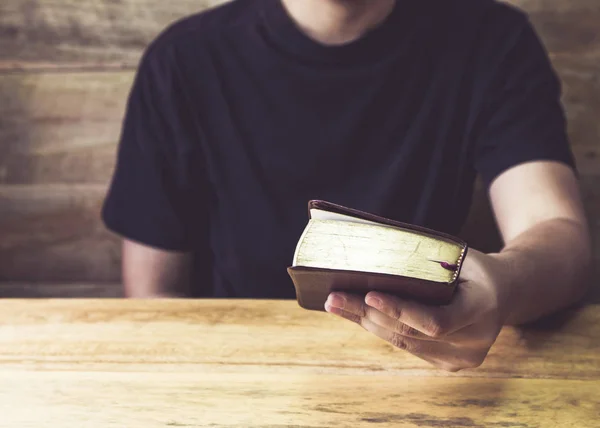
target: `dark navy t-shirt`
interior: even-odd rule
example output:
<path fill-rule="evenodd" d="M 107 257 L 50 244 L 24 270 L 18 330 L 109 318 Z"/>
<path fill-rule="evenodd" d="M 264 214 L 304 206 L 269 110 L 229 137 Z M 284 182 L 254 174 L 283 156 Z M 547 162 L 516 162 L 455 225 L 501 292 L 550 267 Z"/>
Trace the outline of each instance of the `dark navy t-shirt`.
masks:
<path fill-rule="evenodd" d="M 114 178 L 102 214 L 108 228 L 133 241 L 166 250 L 193 252 L 195 256 L 194 296 L 294 298 L 294 288 L 286 272 L 307 219 L 307 200 L 321 199 L 456 235 L 466 218 L 477 173 L 488 186 L 502 171 L 524 162 L 546 159 L 573 165 L 560 98 L 560 85 L 545 51 L 526 16 L 514 8 L 489 0 L 398 0 L 392 14 L 380 25 L 357 40 L 341 46 L 324 46 L 299 31 L 279 0 L 239 0 L 174 23 L 151 44 L 143 56 L 129 99 Z"/>

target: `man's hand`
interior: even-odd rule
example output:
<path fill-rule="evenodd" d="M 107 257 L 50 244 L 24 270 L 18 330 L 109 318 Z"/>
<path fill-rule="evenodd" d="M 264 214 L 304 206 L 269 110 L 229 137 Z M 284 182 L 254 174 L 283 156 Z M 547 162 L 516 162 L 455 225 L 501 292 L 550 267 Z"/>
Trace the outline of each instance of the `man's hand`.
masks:
<path fill-rule="evenodd" d="M 429 306 L 381 293 L 371 292 L 363 299 L 354 295 L 336 292 L 330 295 L 325 305 L 327 311 L 357 323 L 368 331 L 398 347 L 444 370 L 453 371 L 480 366 L 510 314 L 507 309 L 510 301 L 511 285 L 503 262 L 494 255 L 487 255 L 470 248 L 462 268 L 456 293 L 451 303 L 445 306 Z"/>
<path fill-rule="evenodd" d="M 383 339 L 441 368 L 452 371 L 480 366 L 504 324 L 523 324 L 577 302 L 586 293 L 591 256 L 589 232 L 575 174 L 570 168 L 557 162 L 540 161 L 521 164 L 502 173 L 491 185 L 490 194 L 495 216 L 506 245 L 500 253 L 487 255 L 470 248 L 463 265 L 456 294 L 449 305 L 438 307 L 424 305 L 379 293 L 369 293 L 364 301 L 358 297 L 333 292 L 325 306 L 327 311 L 352 320 Z"/>

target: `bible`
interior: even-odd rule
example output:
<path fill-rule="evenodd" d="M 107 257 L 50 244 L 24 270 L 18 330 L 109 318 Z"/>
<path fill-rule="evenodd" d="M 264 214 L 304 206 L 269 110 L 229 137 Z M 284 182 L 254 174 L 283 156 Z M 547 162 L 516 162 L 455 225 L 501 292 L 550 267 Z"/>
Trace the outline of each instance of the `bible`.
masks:
<path fill-rule="evenodd" d="M 295 287 L 298 304 L 305 309 L 324 311 L 324 304 L 330 292 L 337 291 L 365 295 L 370 291 L 377 291 L 429 304 L 442 305 L 450 302 L 456 288 L 461 268 L 468 249 L 467 243 L 454 236 L 419 226 L 411 225 L 321 200 L 313 200 L 308 203 L 309 220 L 297 244 L 292 263 L 287 270 Z"/>

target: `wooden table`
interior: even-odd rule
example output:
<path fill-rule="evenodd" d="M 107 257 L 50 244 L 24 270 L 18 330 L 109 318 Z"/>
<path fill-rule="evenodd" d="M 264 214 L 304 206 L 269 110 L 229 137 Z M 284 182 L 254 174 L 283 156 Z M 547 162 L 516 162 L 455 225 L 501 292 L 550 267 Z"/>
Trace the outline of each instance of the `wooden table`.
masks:
<path fill-rule="evenodd" d="M 500 427 L 600 427 L 600 306 L 589 306 L 527 329 L 505 329 L 482 368 L 451 374 L 442 372 L 370 335 L 359 327 L 324 313 L 305 312 L 293 302 L 246 301 L 5 300 L 0 302 L 0 427 L 20 428 L 29 427 L 89 428 L 213 427 L 275 428 L 284 427 Z"/>

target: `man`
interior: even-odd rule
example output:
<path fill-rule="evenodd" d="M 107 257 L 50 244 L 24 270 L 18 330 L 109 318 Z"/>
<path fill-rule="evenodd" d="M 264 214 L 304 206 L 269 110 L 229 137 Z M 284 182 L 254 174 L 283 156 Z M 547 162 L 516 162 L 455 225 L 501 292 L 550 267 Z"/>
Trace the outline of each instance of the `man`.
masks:
<path fill-rule="evenodd" d="M 590 245 L 560 103 L 560 85 L 545 52 L 525 15 L 510 7 L 488 0 L 241 0 L 180 21 L 161 34 L 144 55 L 129 99 L 115 175 L 102 215 L 108 227 L 123 236 L 123 274 L 127 294 L 132 297 L 197 296 L 260 298 L 294 298 L 294 289 L 285 269 L 291 262 L 295 245 L 306 223 L 307 200 L 320 199 L 454 234 L 459 232 L 469 208 L 476 173 L 480 174 L 487 187 L 506 247 L 498 254 L 468 253 L 457 294 L 449 306 L 431 307 L 373 292 L 364 299 L 340 293 L 331 294 L 325 309 L 362 325 L 366 330 L 446 370 L 480 366 L 503 325 L 527 322 L 577 301 L 585 291 L 584 275 L 590 260 Z"/>

